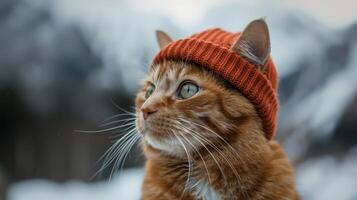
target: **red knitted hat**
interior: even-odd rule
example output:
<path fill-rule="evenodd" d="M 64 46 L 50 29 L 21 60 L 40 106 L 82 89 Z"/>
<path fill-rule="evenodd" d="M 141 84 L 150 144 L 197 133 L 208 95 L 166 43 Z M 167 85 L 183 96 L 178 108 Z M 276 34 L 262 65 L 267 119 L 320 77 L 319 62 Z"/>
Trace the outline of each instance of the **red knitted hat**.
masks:
<path fill-rule="evenodd" d="M 276 130 L 276 124 L 278 108 L 277 89 L 278 78 L 275 66 L 270 58 L 267 60 L 264 72 L 260 71 L 256 66 L 230 49 L 233 44 L 239 37 L 240 33 L 231 33 L 217 28 L 204 31 L 193 35 L 187 38 L 173 41 L 159 51 L 153 61 L 153 65 L 157 64 L 165 60 L 182 60 L 195 63 L 216 73 L 236 87 L 239 92 L 252 102 L 262 120 L 265 133 L 267 139 L 271 139 L 274 135 Z"/>

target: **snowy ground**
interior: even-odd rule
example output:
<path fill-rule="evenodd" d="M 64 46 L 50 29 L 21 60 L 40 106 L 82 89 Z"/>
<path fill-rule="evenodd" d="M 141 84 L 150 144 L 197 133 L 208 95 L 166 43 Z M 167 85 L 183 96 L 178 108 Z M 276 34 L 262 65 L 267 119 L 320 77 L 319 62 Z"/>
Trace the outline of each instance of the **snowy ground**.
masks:
<path fill-rule="evenodd" d="M 123 171 L 121 178 L 114 178 L 111 182 L 86 183 L 75 181 L 60 184 L 44 180 L 39 180 L 27 181 L 15 184 L 10 187 L 8 196 L 8 200 L 100 200 L 138 200 L 140 196 L 140 188 L 143 175 L 142 169 L 131 169 Z"/>
<path fill-rule="evenodd" d="M 8 200 L 96 200 L 100 199 L 105 200 L 116 200 L 120 199 L 127 200 L 138 200 L 140 196 L 140 190 L 143 174 L 143 169 L 131 169 L 123 171 L 121 178 L 116 177 L 110 182 L 91 183 L 75 182 L 69 182 L 62 184 L 55 183 L 50 181 L 42 180 L 28 181 L 15 184 L 10 187 L 8 196 Z M 305 200 L 356 200 L 357 196 L 356 192 L 357 188 L 357 172 L 356 168 L 357 164 L 357 148 L 353 148 L 343 159 L 337 159 L 328 156 L 307 161 L 297 168 L 298 188 Z"/>

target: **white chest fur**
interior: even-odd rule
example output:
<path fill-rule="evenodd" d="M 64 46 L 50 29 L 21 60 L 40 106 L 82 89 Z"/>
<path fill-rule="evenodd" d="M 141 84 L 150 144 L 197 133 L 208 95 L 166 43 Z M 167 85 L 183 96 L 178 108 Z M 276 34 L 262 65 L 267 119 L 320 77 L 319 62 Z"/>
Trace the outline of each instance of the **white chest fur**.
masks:
<path fill-rule="evenodd" d="M 196 181 L 192 180 L 192 183 L 191 188 L 197 199 L 210 200 L 220 200 L 220 198 L 219 196 L 210 185 L 208 182 L 204 181 Z"/>

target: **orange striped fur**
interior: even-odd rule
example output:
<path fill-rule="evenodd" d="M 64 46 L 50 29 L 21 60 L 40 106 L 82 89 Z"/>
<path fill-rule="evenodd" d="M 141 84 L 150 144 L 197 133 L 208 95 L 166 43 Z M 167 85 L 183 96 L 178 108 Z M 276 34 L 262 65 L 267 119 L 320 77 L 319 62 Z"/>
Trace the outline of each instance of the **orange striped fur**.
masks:
<path fill-rule="evenodd" d="M 208 200 L 299 200 L 295 187 L 294 171 L 285 153 L 276 141 L 267 139 L 264 134 L 261 120 L 251 102 L 249 101 L 228 83 L 211 72 L 195 64 L 183 62 L 164 61 L 152 68 L 148 76 L 144 81 L 136 99 L 136 109 L 137 115 L 136 126 L 142 136 L 142 147 L 147 160 L 145 167 L 145 176 L 142 188 L 142 200 L 174 200 L 178 199 L 187 200 L 199 199 Z M 199 91 L 189 99 L 177 99 L 177 89 L 182 82 L 188 80 L 199 86 Z M 155 91 L 146 99 L 145 94 L 150 84 L 155 84 Z M 149 110 L 150 115 L 144 120 L 143 112 Z"/>

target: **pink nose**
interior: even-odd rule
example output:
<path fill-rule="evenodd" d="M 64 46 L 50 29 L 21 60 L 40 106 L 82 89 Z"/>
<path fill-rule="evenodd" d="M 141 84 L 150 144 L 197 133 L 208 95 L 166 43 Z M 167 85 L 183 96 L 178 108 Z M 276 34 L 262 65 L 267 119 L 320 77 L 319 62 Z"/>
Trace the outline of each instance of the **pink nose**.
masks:
<path fill-rule="evenodd" d="M 151 115 L 158 111 L 158 109 L 154 107 L 144 107 L 146 108 L 141 108 L 142 114 L 143 112 L 143 117 L 145 120 Z"/>

